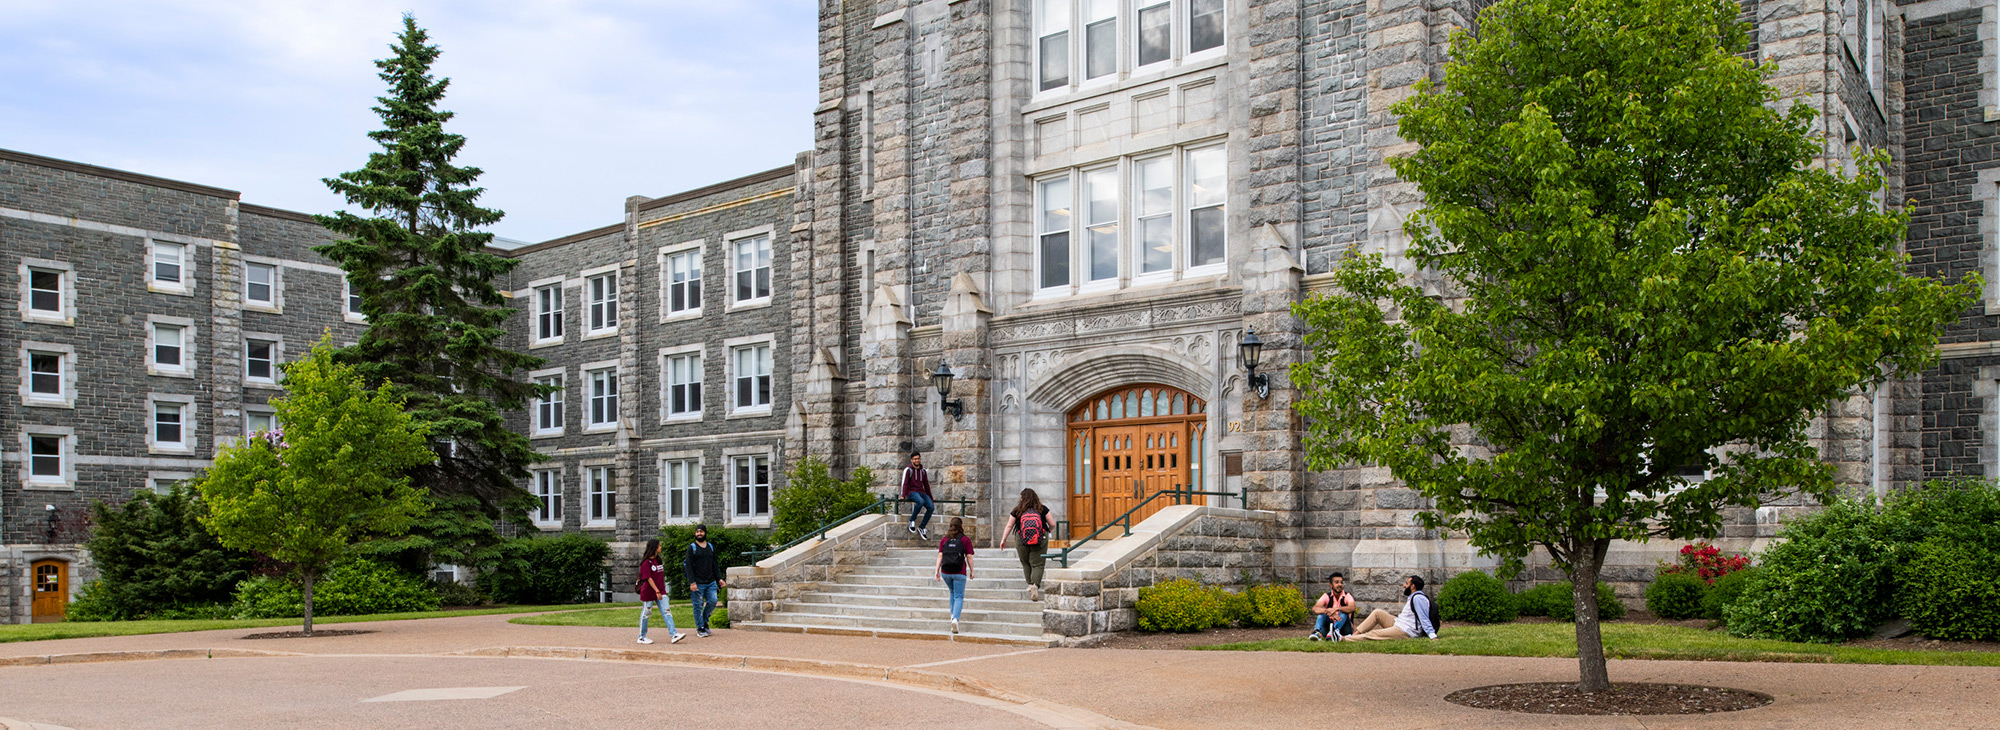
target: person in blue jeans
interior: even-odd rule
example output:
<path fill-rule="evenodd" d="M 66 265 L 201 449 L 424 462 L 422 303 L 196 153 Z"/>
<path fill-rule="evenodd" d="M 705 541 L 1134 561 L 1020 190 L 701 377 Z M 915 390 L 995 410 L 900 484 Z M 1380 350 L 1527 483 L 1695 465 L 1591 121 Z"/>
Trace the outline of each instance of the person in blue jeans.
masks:
<path fill-rule="evenodd" d="M 665 583 L 665 570 L 659 555 L 660 549 L 659 540 L 648 540 L 639 569 L 637 585 L 641 602 L 640 629 L 637 644 L 653 644 L 652 640 L 648 638 L 649 612 L 657 607 L 664 625 L 670 633 L 671 643 L 678 643 L 686 636 L 676 629 L 667 602 L 667 591 Z"/>
<path fill-rule="evenodd" d="M 923 466 L 921 454 L 913 451 L 909 458 L 909 465 L 903 470 L 901 478 L 901 497 L 912 502 L 912 508 L 908 530 L 918 535 L 921 539 L 928 540 L 927 526 L 934 512 L 934 503 L 927 472 Z M 922 512 L 921 522 L 917 515 Z"/>
<path fill-rule="evenodd" d="M 710 617 L 718 605 L 719 587 L 726 587 L 723 570 L 720 566 L 715 546 L 708 542 L 705 525 L 697 525 L 694 532 L 695 541 L 689 545 L 683 560 L 684 578 L 688 583 L 691 595 L 691 606 L 696 624 L 696 636 L 710 637 Z"/>
<path fill-rule="evenodd" d="M 1313 641 L 1338 641 L 1352 630 L 1352 616 L 1355 606 L 1353 598 L 1344 589 L 1344 575 L 1340 572 L 1334 572 L 1328 577 L 1329 589 L 1314 605 L 1311 610 L 1316 616 L 1314 629 L 1308 640 Z"/>
<path fill-rule="evenodd" d="M 966 585 L 973 576 L 972 560 L 974 551 L 972 541 L 964 531 L 962 518 L 952 517 L 947 535 L 940 543 L 935 576 L 947 585 L 949 593 L 949 609 L 951 620 L 951 634 L 959 633 L 959 621 L 962 610 Z"/>

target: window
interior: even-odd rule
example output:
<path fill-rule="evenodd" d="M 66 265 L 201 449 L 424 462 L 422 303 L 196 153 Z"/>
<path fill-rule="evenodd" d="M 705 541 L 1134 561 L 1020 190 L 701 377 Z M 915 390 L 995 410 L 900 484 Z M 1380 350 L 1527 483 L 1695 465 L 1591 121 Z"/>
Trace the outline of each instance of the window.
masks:
<path fill-rule="evenodd" d="M 768 343 L 734 348 L 733 352 L 734 360 L 734 408 L 738 410 L 769 407 L 771 400 L 771 348 Z"/>
<path fill-rule="evenodd" d="M 33 396 L 46 397 L 52 399 L 61 399 L 64 395 L 62 364 L 63 357 L 60 353 L 29 352 L 30 392 Z"/>
<path fill-rule="evenodd" d="M 699 417 L 702 410 L 702 355 L 698 352 L 666 356 L 664 365 L 665 403 L 667 417 Z"/>
<path fill-rule="evenodd" d="M 275 362 L 277 345 L 275 341 L 259 339 L 245 339 L 245 376 L 248 381 L 262 383 L 274 383 L 276 378 Z"/>
<path fill-rule="evenodd" d="M 1188 0 L 1189 14 L 1189 53 L 1197 53 L 1222 46 L 1224 42 L 1224 0 Z"/>
<path fill-rule="evenodd" d="M 612 331 L 618 326 L 617 283 L 615 272 L 591 277 L 586 280 L 586 288 L 588 295 L 588 331 L 594 334 Z"/>
<path fill-rule="evenodd" d="M 544 525 L 560 525 L 563 521 L 563 495 L 559 470 L 538 470 L 533 473 L 534 492 L 539 502 L 535 522 Z"/>
<path fill-rule="evenodd" d="M 739 240 L 734 243 L 735 302 L 742 303 L 768 298 L 771 294 L 771 241 L 769 235 L 761 235 L 756 237 Z"/>
<path fill-rule="evenodd" d="M 345 306 L 345 318 L 351 321 L 364 321 L 365 317 L 362 306 L 362 298 L 360 294 L 354 291 L 351 281 L 343 277 L 343 283 Z"/>
<path fill-rule="evenodd" d="M 153 365 L 156 370 L 171 373 L 186 373 L 188 369 L 184 355 L 187 327 L 171 324 L 156 324 L 153 327 L 152 337 Z"/>
<path fill-rule="evenodd" d="M 615 427 L 618 417 L 619 406 L 618 375 L 615 367 L 587 371 L 589 387 L 589 428 L 608 428 Z"/>
<path fill-rule="evenodd" d="M 1171 157 L 1155 157 L 1136 161 L 1134 175 L 1136 232 L 1140 275 L 1170 271 L 1174 265 L 1174 182 L 1173 161 Z"/>
<path fill-rule="evenodd" d="M 661 476 L 662 522 L 692 522 L 698 520 L 701 514 L 699 481 L 700 475 L 700 464 L 698 459 L 675 459 L 662 462 Z"/>
<path fill-rule="evenodd" d="M 1044 91 L 1069 86 L 1069 40 L 1070 0 L 1040 0 L 1036 15 L 1038 43 L 1037 54 L 1039 66 L 1038 89 Z"/>
<path fill-rule="evenodd" d="M 536 331 L 535 340 L 540 341 L 558 341 L 564 337 L 562 304 L 563 292 L 562 283 L 558 283 L 534 289 L 534 298 L 536 313 Z"/>
<path fill-rule="evenodd" d="M 693 249 L 667 255 L 663 272 L 667 279 L 667 290 L 665 296 L 667 316 L 699 314 L 701 306 L 702 289 L 701 282 L 701 249 Z"/>
<path fill-rule="evenodd" d="M 244 430 L 246 436 L 253 436 L 261 433 L 272 432 L 275 428 L 274 413 L 267 411 L 246 411 L 244 416 L 245 422 Z"/>
<path fill-rule="evenodd" d="M 1071 210 L 1072 201 L 1070 179 L 1065 176 L 1057 178 L 1037 182 L 1037 202 L 1038 257 L 1041 267 L 1040 288 L 1049 288 L 1069 285 Z"/>
<path fill-rule="evenodd" d="M 1137 39 L 1137 65 L 1143 66 L 1171 59 L 1172 17 L 1170 2 L 1163 1 L 1137 9 L 1138 26 Z"/>
<path fill-rule="evenodd" d="M 67 273 L 62 271 L 31 268 L 28 275 L 29 293 L 29 314 L 40 314 L 45 316 L 66 317 L 64 281 Z"/>
<path fill-rule="evenodd" d="M 152 282 L 169 285 L 177 288 L 184 286 L 184 261 L 187 247 L 183 244 L 160 242 L 152 242 Z"/>
<path fill-rule="evenodd" d="M 564 405 L 563 398 L 564 376 L 560 374 L 536 377 L 533 382 L 538 386 L 553 388 L 549 393 L 536 399 L 534 414 L 534 430 L 539 435 L 560 435 L 564 427 Z"/>
<path fill-rule="evenodd" d="M 244 294 L 246 304 L 251 306 L 276 307 L 276 291 L 278 271 L 276 266 L 258 263 L 246 263 L 245 268 L 245 287 Z"/>
<path fill-rule="evenodd" d="M 1117 69 L 1117 20 L 1118 0 L 1082 0 L 1084 13 L 1084 58 L 1086 79 L 1094 79 L 1115 73 Z"/>
<path fill-rule="evenodd" d="M 1067 292 L 1076 286 L 1087 290 L 1096 285 L 1115 285 L 1122 279 L 1171 279 L 1179 272 L 1213 273 L 1202 267 L 1219 267 L 1227 262 L 1227 157 L 1222 146 L 1217 145 L 1122 161 L 1115 166 L 1059 173 L 1035 181 L 1037 288 Z M 1127 225 L 1134 235 L 1120 236 Z"/>
<path fill-rule="evenodd" d="M 1226 158 L 1222 147 L 1216 146 L 1186 152 L 1189 219 L 1188 246 L 1190 267 L 1224 263 L 1225 258 L 1226 220 L 1224 208 L 1226 197 Z"/>
<path fill-rule="evenodd" d="M 174 488 L 182 483 L 187 477 L 175 477 L 153 476 L 149 478 L 151 491 L 160 495 L 170 494 Z"/>
<path fill-rule="evenodd" d="M 21 358 L 19 388 L 23 403 L 29 406 L 69 408 L 75 406 L 76 388 L 75 356 L 73 345 L 29 341 L 22 343 L 19 353 Z"/>
<path fill-rule="evenodd" d="M 153 427 L 153 439 L 155 447 L 170 448 L 185 448 L 184 437 L 184 404 L 160 402 L 154 404 Z"/>
<path fill-rule="evenodd" d="M 589 522 L 593 524 L 609 523 L 615 521 L 615 489 L 612 479 L 612 469 L 608 466 L 593 466 L 585 468 L 588 484 Z"/>
<path fill-rule="evenodd" d="M 65 462 L 67 436 L 48 434 L 28 434 L 27 438 L 29 447 L 29 481 L 34 482 L 46 483 L 67 481 Z"/>
<path fill-rule="evenodd" d="M 1036 91 L 1061 90 L 1075 83 L 1116 77 L 1120 71 L 1153 67 L 1223 47 L 1225 38 L 1225 0 L 1044 0 L 1034 3 Z M 1072 58 L 1081 59 L 1081 79 L 1072 72 Z M 1080 27 L 1081 35 L 1070 31 Z M 1121 55 L 1121 48 L 1131 49 Z"/>
<path fill-rule="evenodd" d="M 747 455 L 732 457 L 732 499 L 731 516 L 733 521 L 749 519 L 768 518 L 770 514 L 770 460 L 768 456 Z"/>
<path fill-rule="evenodd" d="M 1087 280 L 1092 282 L 1117 280 L 1119 273 L 1118 223 L 1119 219 L 1119 185 L 1116 167 L 1083 172 L 1085 228 L 1087 239 Z"/>

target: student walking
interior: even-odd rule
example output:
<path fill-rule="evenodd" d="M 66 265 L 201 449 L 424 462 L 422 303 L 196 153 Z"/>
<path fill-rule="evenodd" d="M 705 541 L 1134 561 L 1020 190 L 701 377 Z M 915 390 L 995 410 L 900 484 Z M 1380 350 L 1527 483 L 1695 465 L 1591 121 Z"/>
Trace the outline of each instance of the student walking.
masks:
<path fill-rule="evenodd" d="M 918 535 L 921 539 L 928 540 L 927 526 L 934 512 L 934 503 L 927 472 L 923 466 L 921 454 L 913 451 L 909 457 L 909 462 L 901 476 L 901 496 L 912 503 L 908 530 Z M 919 522 L 918 514 L 921 512 L 923 516 Z"/>
<path fill-rule="evenodd" d="M 694 533 L 695 541 L 689 545 L 683 560 L 684 579 L 688 582 L 691 594 L 691 606 L 696 627 L 696 635 L 705 638 L 710 636 L 710 617 L 718 605 L 719 587 L 727 587 L 714 544 L 708 543 L 705 525 L 696 525 Z"/>
<path fill-rule="evenodd" d="M 965 534 L 962 518 L 953 517 L 950 522 L 947 536 L 940 542 L 935 576 L 946 584 L 949 591 L 949 608 L 951 620 L 951 633 L 958 634 L 966 586 L 973 576 L 973 541 Z"/>
<path fill-rule="evenodd" d="M 676 630 L 668 605 L 665 584 L 665 570 L 660 558 L 660 545 L 658 539 L 647 541 L 642 561 L 639 567 L 638 590 L 641 601 L 640 631 L 637 644 L 654 644 L 648 637 L 649 612 L 657 607 L 665 627 L 670 633 L 670 643 L 679 643 L 685 636 Z"/>
<path fill-rule="evenodd" d="M 1017 556 L 1021 562 L 1028 587 L 1029 600 L 1041 600 L 1039 585 L 1042 579 L 1045 555 L 1049 539 L 1049 509 L 1043 505 L 1035 491 L 1031 488 L 1022 490 L 1019 502 L 1011 512 L 1007 529 L 996 535 L 995 550 L 1002 547 L 1007 536 L 1012 535 L 1015 540 Z"/>

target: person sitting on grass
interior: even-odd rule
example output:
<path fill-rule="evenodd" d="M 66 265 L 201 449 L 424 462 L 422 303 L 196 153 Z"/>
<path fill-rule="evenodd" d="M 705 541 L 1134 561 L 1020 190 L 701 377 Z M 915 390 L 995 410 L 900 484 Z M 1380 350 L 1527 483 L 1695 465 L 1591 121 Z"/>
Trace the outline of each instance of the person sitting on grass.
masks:
<path fill-rule="evenodd" d="M 1344 575 L 1340 572 L 1333 572 L 1329 577 L 1329 590 L 1312 607 L 1311 612 L 1316 614 L 1315 627 L 1308 639 L 1312 641 L 1337 641 L 1352 628 L 1352 614 L 1355 608 L 1355 603 L 1351 595 L 1344 590 Z"/>
<path fill-rule="evenodd" d="M 1420 576 L 1411 575 L 1404 580 L 1404 593 L 1407 599 L 1399 615 L 1393 616 L 1384 610 L 1377 609 L 1370 613 L 1346 640 L 1388 640 L 1421 637 L 1436 639 L 1437 631 L 1432 616 L 1432 601 L 1423 591 L 1424 581 Z"/>

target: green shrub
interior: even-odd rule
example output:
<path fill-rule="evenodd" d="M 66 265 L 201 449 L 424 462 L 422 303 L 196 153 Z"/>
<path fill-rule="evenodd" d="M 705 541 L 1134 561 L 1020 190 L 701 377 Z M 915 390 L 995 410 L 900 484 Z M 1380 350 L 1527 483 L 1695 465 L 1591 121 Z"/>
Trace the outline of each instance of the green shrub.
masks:
<path fill-rule="evenodd" d="M 1517 612 L 1522 616 L 1535 616 L 1546 617 L 1551 615 L 1551 605 L 1569 606 L 1571 600 L 1570 593 L 1570 584 L 1565 582 L 1536 585 L 1514 596 L 1514 602 Z"/>
<path fill-rule="evenodd" d="M 745 553 L 770 549 L 772 545 L 769 532 L 752 528 L 733 528 L 718 526 L 707 526 L 709 542 L 716 547 L 718 564 L 725 572 L 728 568 L 754 564 L 755 560 Z M 662 528 L 660 534 L 663 556 L 669 574 L 670 594 L 673 599 L 687 599 L 689 595 L 688 586 L 680 580 L 682 560 L 688 545 L 694 542 L 694 525 L 669 525 Z"/>
<path fill-rule="evenodd" d="M 1535 587 L 1544 592 L 1537 596 L 1546 616 L 1556 621 L 1571 622 L 1575 621 L 1575 607 L 1572 583 L 1564 581 Z M 1613 621 L 1623 618 L 1628 608 L 1617 597 L 1614 590 L 1607 584 L 1600 581 L 1597 585 L 1597 595 L 1600 621 Z"/>
<path fill-rule="evenodd" d="M 825 462 L 816 457 L 809 456 L 797 462 L 787 476 L 785 487 L 772 498 L 773 541 L 782 544 L 810 533 L 822 525 L 866 507 L 878 498 L 868 490 L 872 485 L 872 472 L 866 467 L 856 467 L 845 482 L 834 478 Z"/>
<path fill-rule="evenodd" d="M 1308 603 L 1296 585 L 1288 584 L 1252 585 L 1242 594 L 1249 605 L 1248 615 L 1238 622 L 1244 626 L 1267 627 L 1289 626 L 1297 624 L 1309 615 Z"/>
<path fill-rule="evenodd" d="M 1973 641 L 1989 641 L 2000 639 L 2000 580 L 2000 552 L 1981 544 L 1958 541 L 1945 536 L 1938 536 L 1921 543 L 1914 551 L 1914 558 L 1902 568 L 1901 615 L 1908 619 L 1916 632 L 1934 639 Z"/>
<path fill-rule="evenodd" d="M 351 560 L 336 565 L 314 585 L 314 616 L 362 615 L 436 610 L 439 606 L 438 596 L 422 581 L 385 564 L 367 560 Z M 285 580 L 261 576 L 241 582 L 236 593 L 235 614 L 242 618 L 296 618 L 304 615 L 300 588 Z"/>
<path fill-rule="evenodd" d="M 1796 641 L 1835 642 L 1869 633 L 1889 617 L 1892 610 L 1893 568 L 1896 550 L 1879 538 L 1876 512 L 1866 504 L 1839 499 L 1821 511 L 1787 524 L 1758 561 L 1762 569 L 1753 589 L 1744 592 L 1724 609 L 1729 632 L 1738 636 Z"/>
<path fill-rule="evenodd" d="M 1511 621 L 1517 617 L 1518 611 L 1515 600 L 1508 593 L 1503 582 L 1484 572 L 1475 570 L 1459 574 L 1446 581 L 1438 591 L 1440 618 L 1444 621 L 1490 624 Z"/>
<path fill-rule="evenodd" d="M 602 540 L 576 532 L 553 537 L 519 538 L 502 543 L 494 566 L 479 576 L 478 586 L 497 602 L 521 605 L 543 605 L 582 602 L 589 600 L 600 583 L 611 548 Z M 613 586 L 614 590 L 632 590 L 628 587 Z"/>
<path fill-rule="evenodd" d="M 1231 620 L 1230 594 L 1215 588 L 1203 586 L 1190 579 L 1180 579 L 1140 589 L 1137 603 L 1138 623 L 1141 630 L 1185 633 L 1225 625 Z"/>
<path fill-rule="evenodd" d="M 434 581 L 429 584 L 442 606 L 454 607 L 463 606 L 483 606 L 491 603 L 491 599 L 477 587 L 476 583 L 467 581 Z"/>
<path fill-rule="evenodd" d="M 1709 590 L 1707 582 L 1694 573 L 1679 572 L 1675 573 L 1662 573 L 1645 590 L 1646 609 L 1662 619 L 1677 620 L 1696 618 L 1702 614 L 1702 602 Z"/>
<path fill-rule="evenodd" d="M 194 491 L 178 485 L 165 495 L 142 490 L 119 508 L 100 502 L 92 504 L 93 533 L 86 544 L 99 575 L 68 609 L 69 621 L 157 619 L 174 612 L 207 609 L 230 602 L 237 583 L 246 578 L 256 561 L 247 553 L 223 547 L 199 521 L 207 506 Z"/>
<path fill-rule="evenodd" d="M 1718 578 L 1705 594 L 1702 600 L 1702 617 L 1714 621 L 1722 621 L 1725 617 L 1724 608 L 1737 600 L 1749 586 L 1753 585 L 1762 569 L 1755 567 L 1751 567 Z"/>

